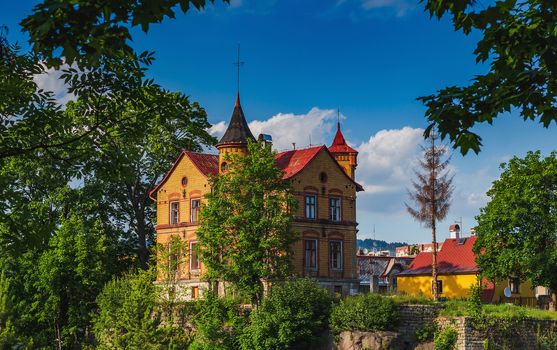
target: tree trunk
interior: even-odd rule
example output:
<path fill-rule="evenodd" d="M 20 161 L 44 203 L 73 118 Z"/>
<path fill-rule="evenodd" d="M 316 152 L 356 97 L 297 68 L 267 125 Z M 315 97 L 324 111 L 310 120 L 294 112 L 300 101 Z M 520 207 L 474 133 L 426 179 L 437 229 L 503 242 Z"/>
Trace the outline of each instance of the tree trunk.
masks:
<path fill-rule="evenodd" d="M 436 226 L 437 225 L 433 224 L 432 231 L 432 243 L 433 247 L 432 254 L 432 280 L 433 296 L 434 300 L 438 300 L 439 297 L 437 285 L 438 278 L 437 273 L 437 254 L 436 233 Z"/>
<path fill-rule="evenodd" d="M 138 257 L 141 269 L 145 270 L 149 267 L 147 263 L 148 257 L 146 244 L 147 236 L 147 232 L 143 212 L 138 210 L 136 219 L 137 223 L 138 247 Z"/>

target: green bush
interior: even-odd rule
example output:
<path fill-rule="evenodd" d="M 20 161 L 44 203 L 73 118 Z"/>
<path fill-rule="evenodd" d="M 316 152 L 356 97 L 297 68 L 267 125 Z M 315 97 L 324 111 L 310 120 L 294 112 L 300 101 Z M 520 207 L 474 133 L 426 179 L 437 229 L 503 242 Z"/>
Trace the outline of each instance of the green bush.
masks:
<path fill-rule="evenodd" d="M 434 350 L 455 350 L 456 346 L 458 335 L 457 331 L 452 327 L 448 327 L 439 332 L 435 335 L 434 342 Z"/>
<path fill-rule="evenodd" d="M 348 298 L 339 302 L 333 308 L 330 320 L 330 328 L 333 334 L 336 335 L 343 331 L 363 331 L 394 330 L 397 328 L 400 316 L 398 308 L 394 301 L 390 298 L 371 293 Z"/>
<path fill-rule="evenodd" d="M 426 342 L 433 340 L 435 335 L 438 331 L 438 327 L 437 323 L 433 322 L 426 322 L 423 327 L 417 328 L 415 332 L 416 339 L 421 343 Z"/>
<path fill-rule="evenodd" d="M 155 274 L 153 270 L 144 271 L 140 270 L 136 272 L 127 274 L 120 278 L 115 278 L 106 284 L 97 299 L 99 313 L 94 319 L 94 332 L 97 343 L 98 349 L 185 349 L 191 340 L 191 334 L 180 327 L 164 321 L 157 305 L 157 300 L 161 290 L 153 283 Z"/>
<path fill-rule="evenodd" d="M 203 299 L 197 303 L 198 310 L 194 319 L 195 334 L 193 342 L 188 349 L 193 350 L 220 350 L 233 349 L 238 347 L 238 336 L 245 324 L 245 320 L 239 311 L 239 305 L 236 300 L 229 298 L 220 298 L 212 293 L 206 292 Z"/>
<path fill-rule="evenodd" d="M 320 287 L 311 279 L 299 279 L 292 281 L 288 281 L 281 285 L 277 285 L 273 287 L 268 297 L 264 299 L 260 307 L 253 311 L 249 318 L 249 323 L 240 338 L 241 348 L 246 350 L 259 349 L 307 349 L 319 343 L 320 336 L 326 328 L 331 308 L 332 301 L 326 290 Z"/>

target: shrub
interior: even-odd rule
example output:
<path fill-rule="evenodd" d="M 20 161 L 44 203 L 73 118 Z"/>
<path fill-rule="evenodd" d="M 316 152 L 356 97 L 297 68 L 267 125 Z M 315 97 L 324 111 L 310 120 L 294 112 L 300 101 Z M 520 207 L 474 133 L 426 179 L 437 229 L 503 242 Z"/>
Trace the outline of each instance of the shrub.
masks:
<path fill-rule="evenodd" d="M 469 294 L 467 309 L 468 314 L 474 317 L 481 315 L 483 311 L 482 295 L 483 289 L 480 281 L 476 284 L 471 286 Z"/>
<path fill-rule="evenodd" d="M 320 287 L 311 279 L 299 279 L 292 281 L 288 281 L 281 285 L 277 285 L 273 287 L 268 297 L 264 299 L 260 307 L 252 312 L 249 319 L 249 325 L 245 328 L 240 341 L 242 349 L 307 349 L 319 343 L 319 339 L 326 327 L 330 313 L 332 301 L 326 290 Z"/>
<path fill-rule="evenodd" d="M 333 334 L 336 335 L 343 331 L 366 331 L 389 330 L 395 330 L 397 326 L 400 317 L 398 308 L 394 301 L 390 298 L 370 293 L 347 298 L 341 301 L 333 307 L 330 323 L 330 327 Z"/>
<path fill-rule="evenodd" d="M 197 313 L 194 319 L 195 331 L 194 340 L 189 349 L 192 350 L 223 350 L 236 348 L 238 341 L 238 335 L 245 323 L 244 317 L 240 315 L 238 301 L 228 298 L 220 298 L 209 292 L 205 292 L 203 300 L 199 301 Z"/>
<path fill-rule="evenodd" d="M 434 340 L 434 350 L 451 350 L 455 349 L 458 337 L 458 333 L 455 329 L 451 327 L 447 327 L 441 331 L 436 334 Z"/>
<path fill-rule="evenodd" d="M 93 328 L 98 345 L 98 349 L 182 349 L 186 347 L 190 341 L 190 335 L 183 328 L 169 324 L 165 324 L 161 317 L 161 313 L 157 308 L 157 300 L 160 290 L 153 282 L 154 270 L 144 271 L 140 270 L 136 272 L 128 274 L 120 278 L 115 278 L 104 286 L 103 290 L 97 298 L 99 313 L 94 319 L 94 324 Z"/>
<path fill-rule="evenodd" d="M 433 340 L 435 335 L 438 331 L 438 327 L 437 323 L 433 322 L 426 322 L 423 327 L 417 328 L 415 332 L 416 339 L 421 343 L 426 342 Z"/>

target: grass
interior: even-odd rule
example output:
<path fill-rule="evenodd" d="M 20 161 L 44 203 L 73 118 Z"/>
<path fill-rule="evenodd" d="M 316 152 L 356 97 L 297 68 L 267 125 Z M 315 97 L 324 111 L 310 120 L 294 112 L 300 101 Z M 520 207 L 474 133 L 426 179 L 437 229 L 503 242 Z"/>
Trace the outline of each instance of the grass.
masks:
<path fill-rule="evenodd" d="M 483 310 L 487 315 L 495 317 L 514 318 L 529 318 L 538 319 L 557 320 L 557 312 L 538 309 L 524 306 L 520 306 L 509 304 L 502 304 L 498 305 L 490 304 L 483 305 Z M 466 301 L 448 301 L 444 303 L 444 307 L 440 312 L 440 316 L 469 316 L 468 309 L 468 305 Z"/>

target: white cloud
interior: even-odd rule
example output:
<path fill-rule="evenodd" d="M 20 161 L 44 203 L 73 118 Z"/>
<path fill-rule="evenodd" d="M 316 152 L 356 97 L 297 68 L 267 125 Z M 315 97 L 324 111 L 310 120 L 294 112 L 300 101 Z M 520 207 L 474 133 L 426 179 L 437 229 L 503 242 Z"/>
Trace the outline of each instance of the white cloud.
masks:
<path fill-rule="evenodd" d="M 222 121 L 219 122 L 211 126 L 208 130 L 209 134 L 217 138 L 223 137 L 222 136 L 226 130 L 227 126 L 226 122 Z"/>
<path fill-rule="evenodd" d="M 273 137 L 273 148 L 279 151 L 290 149 L 293 147 L 292 143 L 296 143 L 298 149 L 299 148 L 308 146 L 310 142 L 310 137 L 312 145 L 329 144 L 332 139 L 331 135 L 336 119 L 336 111 L 327 109 L 320 109 L 315 107 L 305 114 L 279 113 L 265 120 L 254 120 L 249 123 L 250 130 L 256 138 L 260 133 L 269 134 Z M 209 130 L 210 134 L 218 138 L 222 136 L 226 130 L 227 125 L 224 121 L 220 121 L 212 126 Z"/>
<path fill-rule="evenodd" d="M 33 80 L 37 84 L 38 88 L 43 90 L 52 92 L 58 104 L 63 105 L 67 104 L 70 100 L 75 100 L 75 95 L 68 93 L 67 88 L 65 84 L 63 79 L 61 79 L 62 69 L 64 69 L 68 66 L 62 66 L 60 70 L 52 68 L 47 69 L 44 73 L 40 74 L 34 76 Z"/>
<path fill-rule="evenodd" d="M 243 2 L 243 0 L 230 0 L 229 4 L 230 8 L 237 8 L 242 6 Z"/>
<path fill-rule="evenodd" d="M 404 192 L 406 187 L 413 176 L 413 168 L 419 152 L 419 145 L 423 140 L 423 129 L 407 127 L 401 129 L 381 130 L 357 147 L 359 154 L 358 159 L 357 178 L 364 186 L 367 193 L 394 192 Z"/>
<path fill-rule="evenodd" d="M 298 148 L 308 146 L 311 138 L 311 144 L 316 145 L 331 143 L 328 137 L 330 135 L 336 120 L 336 111 L 332 110 L 324 110 L 314 107 L 306 114 L 280 113 L 266 120 L 255 120 L 249 123 L 249 127 L 256 138 L 260 133 L 269 134 L 273 137 L 273 144 L 275 149 L 281 151 L 281 150 L 292 149 L 292 143 L 296 143 Z"/>
<path fill-rule="evenodd" d="M 361 6 L 363 9 L 368 11 L 382 9 L 394 10 L 397 16 L 404 16 L 408 11 L 412 9 L 416 6 L 414 1 L 404 0 L 361 0 Z"/>

